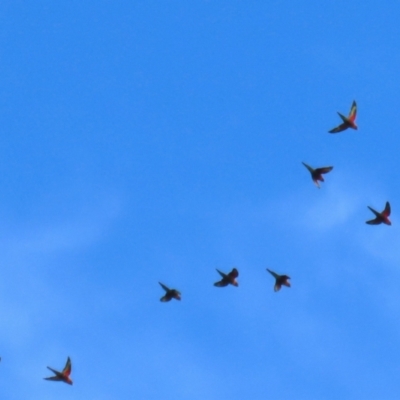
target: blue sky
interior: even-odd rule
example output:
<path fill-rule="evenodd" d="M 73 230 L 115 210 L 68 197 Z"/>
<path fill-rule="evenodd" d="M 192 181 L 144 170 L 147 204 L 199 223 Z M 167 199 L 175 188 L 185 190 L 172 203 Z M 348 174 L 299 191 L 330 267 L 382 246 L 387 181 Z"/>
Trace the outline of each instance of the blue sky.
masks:
<path fill-rule="evenodd" d="M 0 5 L 1 77 L 0 209 L 1 263 L 0 296 L 0 383 L 3 400 L 91 399 L 102 400 L 147 399 L 399 399 L 398 356 L 400 326 L 398 198 L 399 96 L 399 6 L 392 3 L 355 2 L 227 1 L 133 1 L 39 2 L 5 1 Z M 335 136 L 326 133 L 340 122 L 336 112 L 347 113 L 354 98 L 358 104 L 358 131 L 349 130 Z M 61 370 L 68 356 L 72 357 L 74 386 L 44 381 L 48 365 Z M 388 199 L 392 206 L 392 226 L 368 226 L 364 222 L 372 217 L 367 205 L 381 210 Z M 239 271 L 239 287 L 215 288 L 216 268 L 227 272 L 235 265 Z M 301 162 L 316 166 L 334 165 L 319 191 Z M 267 268 L 292 276 L 292 287 L 275 294 Z M 182 291 L 182 301 L 163 304 L 158 299 L 164 294 L 157 281 Z"/>

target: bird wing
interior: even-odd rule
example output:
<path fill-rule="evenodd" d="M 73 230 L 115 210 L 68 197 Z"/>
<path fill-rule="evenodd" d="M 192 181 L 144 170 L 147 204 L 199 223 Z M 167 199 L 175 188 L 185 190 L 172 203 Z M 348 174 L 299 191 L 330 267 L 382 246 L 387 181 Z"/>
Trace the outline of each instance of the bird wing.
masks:
<path fill-rule="evenodd" d="M 311 174 L 315 173 L 314 172 L 314 169 L 310 166 L 303 162 L 301 163 L 308 169 Z"/>
<path fill-rule="evenodd" d="M 165 291 L 169 291 L 170 289 L 165 285 L 160 282 L 159 283 L 161 286 Z"/>
<path fill-rule="evenodd" d="M 372 207 L 368 206 L 367 206 L 375 215 L 377 218 L 381 217 L 380 213 L 373 209 Z"/>
<path fill-rule="evenodd" d="M 171 297 L 167 294 L 162 297 L 160 299 L 161 302 L 167 302 L 171 300 Z"/>
<path fill-rule="evenodd" d="M 219 274 L 220 274 L 222 278 L 226 279 L 227 277 L 227 275 L 226 274 L 222 272 L 217 269 L 216 269 Z"/>
<path fill-rule="evenodd" d="M 318 168 L 314 171 L 316 171 L 316 173 L 323 174 L 329 173 L 333 168 L 333 166 L 328 166 L 330 167 L 324 167 Z"/>
<path fill-rule="evenodd" d="M 42 379 L 53 381 L 60 381 L 61 379 L 61 378 L 57 376 L 55 376 L 51 377 L 44 378 Z"/>
<path fill-rule="evenodd" d="M 68 376 L 72 373 L 71 372 L 72 367 L 70 357 L 68 357 L 66 364 L 63 370 L 62 369 L 62 374 L 66 376 Z"/>
<path fill-rule="evenodd" d="M 390 216 L 391 210 L 390 203 L 388 202 L 386 202 L 385 208 L 382 213 L 382 215 L 386 217 Z"/>
<path fill-rule="evenodd" d="M 357 112 L 357 106 L 355 101 L 353 101 L 350 111 L 348 119 L 353 122 L 355 121 Z"/>
<path fill-rule="evenodd" d="M 267 268 L 267 271 L 275 277 L 276 279 L 280 277 L 281 276 L 276 273 L 272 271 Z"/>
<path fill-rule="evenodd" d="M 223 287 L 227 286 L 229 282 L 225 279 L 222 279 L 222 280 L 215 283 L 214 282 L 214 286 L 219 287 Z"/>
<path fill-rule="evenodd" d="M 381 223 L 382 222 L 379 218 L 375 218 L 375 219 L 367 221 L 366 222 L 367 224 L 372 225 L 376 225 Z"/>
<path fill-rule="evenodd" d="M 329 131 L 329 133 L 338 133 L 343 131 L 347 129 L 350 126 L 347 123 L 343 122 L 343 123 Z"/>

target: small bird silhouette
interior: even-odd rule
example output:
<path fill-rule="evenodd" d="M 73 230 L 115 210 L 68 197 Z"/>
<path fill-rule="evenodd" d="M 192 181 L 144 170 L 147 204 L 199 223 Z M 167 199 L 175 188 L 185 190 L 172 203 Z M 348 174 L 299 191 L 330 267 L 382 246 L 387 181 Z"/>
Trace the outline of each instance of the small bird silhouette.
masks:
<path fill-rule="evenodd" d="M 222 276 L 222 280 L 218 281 L 219 282 L 214 283 L 214 286 L 219 287 L 224 287 L 228 285 L 229 284 L 231 284 L 237 287 L 239 285 L 236 279 L 238 277 L 239 273 L 237 269 L 233 267 L 232 271 L 227 274 L 224 273 L 216 269 L 218 273 Z"/>
<path fill-rule="evenodd" d="M 312 179 L 315 184 L 319 189 L 320 187 L 318 180 L 319 181 L 324 182 L 324 178 L 323 178 L 322 174 L 325 174 L 329 172 L 333 169 L 333 166 L 316 168 L 316 169 L 313 168 L 306 164 L 307 163 L 302 162 L 303 165 L 308 169 L 311 174 Z"/>
<path fill-rule="evenodd" d="M 177 300 L 181 300 L 181 293 L 175 289 L 171 289 L 166 286 L 160 282 L 159 283 L 161 286 L 166 292 L 164 296 L 159 300 L 162 302 L 168 302 L 173 298 Z"/>
<path fill-rule="evenodd" d="M 56 375 L 54 376 L 43 379 L 47 380 L 56 381 L 61 381 L 66 383 L 72 385 L 73 383 L 69 376 L 70 376 L 71 372 L 71 361 L 69 356 L 66 363 L 66 364 L 62 372 L 57 371 L 51 368 L 52 367 L 46 367 L 50 370 Z"/>
<path fill-rule="evenodd" d="M 338 112 L 338 114 L 343 121 L 343 123 L 329 131 L 329 133 L 338 133 L 350 128 L 357 130 L 358 128 L 355 122 L 357 111 L 357 106 L 355 101 L 353 101 L 350 111 L 349 116 L 347 117 L 343 116 L 342 114 Z"/>
<path fill-rule="evenodd" d="M 388 217 L 389 217 L 391 212 L 391 208 L 389 202 L 386 202 L 385 209 L 380 213 L 368 206 L 368 207 L 375 215 L 377 217 L 371 220 L 365 222 L 371 225 L 375 225 L 383 223 L 387 225 L 391 225 L 391 222 Z"/>
<path fill-rule="evenodd" d="M 290 277 L 286 275 L 280 275 L 272 271 L 267 268 L 267 270 L 270 274 L 274 276 L 276 280 L 274 287 L 274 291 L 276 292 L 280 290 L 282 285 L 289 287 L 291 286 L 290 282 L 288 282 L 288 279 L 290 279 Z"/>

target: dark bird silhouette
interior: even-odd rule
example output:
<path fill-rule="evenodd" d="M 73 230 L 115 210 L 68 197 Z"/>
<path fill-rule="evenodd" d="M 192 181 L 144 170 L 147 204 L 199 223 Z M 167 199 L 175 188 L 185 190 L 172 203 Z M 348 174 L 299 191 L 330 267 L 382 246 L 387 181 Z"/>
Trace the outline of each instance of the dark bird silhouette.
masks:
<path fill-rule="evenodd" d="M 388 217 L 390 216 L 391 210 L 390 203 L 386 201 L 385 209 L 380 213 L 368 206 L 368 207 L 375 215 L 377 217 L 371 220 L 365 222 L 371 225 L 375 225 L 383 223 L 387 225 L 391 225 L 391 222 Z"/>
<path fill-rule="evenodd" d="M 228 285 L 229 284 L 231 284 L 237 287 L 239 282 L 235 281 L 239 274 L 238 270 L 235 268 L 233 268 L 232 271 L 227 274 L 224 273 L 216 269 L 218 273 L 222 276 L 222 280 L 218 281 L 219 282 L 214 283 L 214 286 L 220 287 L 224 287 Z"/>
<path fill-rule="evenodd" d="M 68 358 L 66 364 L 62 372 L 60 372 L 51 368 L 52 367 L 46 367 L 50 370 L 55 374 L 54 376 L 46 378 L 43 379 L 47 380 L 56 381 L 61 381 L 66 383 L 72 385 L 73 383 L 69 376 L 70 376 L 71 372 L 71 361 L 69 357 Z"/>
<path fill-rule="evenodd" d="M 333 169 L 333 166 L 316 168 L 317 169 L 315 169 L 303 162 L 301 163 L 308 169 L 311 174 L 312 179 L 315 184 L 319 189 L 320 187 L 318 180 L 319 181 L 324 182 L 324 178 L 323 178 L 322 174 L 325 174 L 329 172 Z"/>
<path fill-rule="evenodd" d="M 338 114 L 343 121 L 340 125 L 336 127 L 329 131 L 329 133 L 338 133 L 350 128 L 357 130 L 358 128 L 355 122 L 357 111 L 357 106 L 355 101 L 353 101 L 350 111 L 349 116 L 347 117 L 343 116 L 342 114 L 338 112 Z"/>
<path fill-rule="evenodd" d="M 175 289 L 171 289 L 166 286 L 160 282 L 159 283 L 161 286 L 166 292 L 164 296 L 159 300 L 162 302 L 168 302 L 173 298 L 177 300 L 181 300 L 181 293 Z"/>
<path fill-rule="evenodd" d="M 280 290 L 282 285 L 289 287 L 291 286 L 290 282 L 288 282 L 288 279 L 290 279 L 290 277 L 286 275 L 280 275 L 272 271 L 267 268 L 267 271 L 272 275 L 273 275 L 276 281 L 275 280 L 274 291 L 276 292 Z"/>

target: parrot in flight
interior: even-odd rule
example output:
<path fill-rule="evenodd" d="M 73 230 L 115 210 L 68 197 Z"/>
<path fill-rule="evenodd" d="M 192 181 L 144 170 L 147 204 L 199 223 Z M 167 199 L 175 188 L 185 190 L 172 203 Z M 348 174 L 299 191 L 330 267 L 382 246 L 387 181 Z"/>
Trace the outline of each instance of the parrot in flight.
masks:
<path fill-rule="evenodd" d="M 173 298 L 177 300 L 181 300 L 181 293 L 175 289 L 171 289 L 166 286 L 160 282 L 159 283 L 161 286 L 166 292 L 164 296 L 159 300 L 162 302 L 168 302 Z"/>
<path fill-rule="evenodd" d="M 380 213 L 368 206 L 369 209 L 374 213 L 376 218 L 373 219 L 365 222 L 368 224 L 371 225 L 377 225 L 383 223 L 387 225 L 391 225 L 391 222 L 388 217 L 390 216 L 391 210 L 390 203 L 386 201 L 385 209 L 381 212 Z"/>
<path fill-rule="evenodd" d="M 316 168 L 315 169 L 303 162 L 301 163 L 308 169 L 311 174 L 311 177 L 313 181 L 318 188 L 320 188 L 319 182 L 318 181 L 324 182 L 324 178 L 323 178 L 322 174 L 325 174 L 329 172 L 333 169 L 333 166 Z"/>
<path fill-rule="evenodd" d="M 290 279 L 290 277 L 286 275 L 280 275 L 272 271 L 267 268 L 267 270 L 275 279 L 274 291 L 276 292 L 280 290 L 282 285 L 289 287 L 291 286 L 290 282 L 288 282 L 288 279 Z"/>
<path fill-rule="evenodd" d="M 66 383 L 72 385 L 73 383 L 69 376 L 70 376 L 71 372 L 71 361 L 69 356 L 66 363 L 66 364 L 63 370 L 60 372 L 51 368 L 52 367 L 46 367 L 50 370 L 55 374 L 54 376 L 46 378 L 43 379 L 47 380 L 56 381 L 61 381 Z"/>
<path fill-rule="evenodd" d="M 340 113 L 338 111 L 338 114 L 342 120 L 343 122 L 339 125 L 328 132 L 333 134 L 341 132 L 349 128 L 351 128 L 357 130 L 358 128 L 355 122 L 357 111 L 357 106 L 355 101 L 353 101 L 348 117 L 346 117 Z"/>
<path fill-rule="evenodd" d="M 239 282 L 235 281 L 239 274 L 238 270 L 235 268 L 233 268 L 232 271 L 227 274 L 226 274 L 222 272 L 217 269 L 217 272 L 221 275 L 222 279 L 214 284 L 214 286 L 220 287 L 224 287 L 230 284 L 237 287 Z"/>

